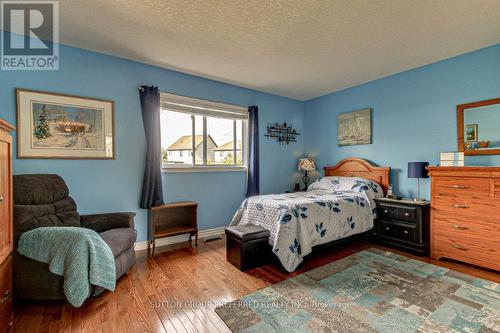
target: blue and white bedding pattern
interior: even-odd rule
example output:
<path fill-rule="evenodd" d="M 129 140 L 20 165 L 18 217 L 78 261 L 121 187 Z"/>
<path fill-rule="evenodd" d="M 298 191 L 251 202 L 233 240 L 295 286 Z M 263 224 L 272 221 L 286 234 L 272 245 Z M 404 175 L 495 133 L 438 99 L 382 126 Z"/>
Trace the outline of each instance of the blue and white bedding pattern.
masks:
<path fill-rule="evenodd" d="M 374 199 L 383 196 L 382 188 L 376 182 L 358 177 L 323 177 L 309 186 L 308 191 L 283 194 L 260 195 L 247 198 L 241 205 L 231 221 L 231 225 L 255 224 L 271 231 L 270 243 L 274 252 L 288 272 L 293 272 L 302 261 L 304 256 L 311 252 L 313 246 L 326 243 L 370 230 L 373 226 L 376 210 Z"/>

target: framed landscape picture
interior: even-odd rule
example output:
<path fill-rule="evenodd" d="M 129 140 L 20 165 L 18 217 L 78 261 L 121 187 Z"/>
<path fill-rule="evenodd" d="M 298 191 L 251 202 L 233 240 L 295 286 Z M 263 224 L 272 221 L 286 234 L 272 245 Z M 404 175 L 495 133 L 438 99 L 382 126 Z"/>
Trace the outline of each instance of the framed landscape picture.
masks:
<path fill-rule="evenodd" d="M 35 91 L 20 89 L 16 89 L 17 99 L 17 158 L 56 159 L 115 159 L 114 138 L 114 105 L 113 101 Z"/>
<path fill-rule="evenodd" d="M 478 124 L 467 124 L 466 127 L 466 141 L 469 142 L 473 142 L 478 141 Z"/>
<path fill-rule="evenodd" d="M 338 141 L 338 146 L 363 145 L 372 143 L 371 122 L 371 109 L 367 108 L 361 110 L 339 114 L 337 119 Z"/>

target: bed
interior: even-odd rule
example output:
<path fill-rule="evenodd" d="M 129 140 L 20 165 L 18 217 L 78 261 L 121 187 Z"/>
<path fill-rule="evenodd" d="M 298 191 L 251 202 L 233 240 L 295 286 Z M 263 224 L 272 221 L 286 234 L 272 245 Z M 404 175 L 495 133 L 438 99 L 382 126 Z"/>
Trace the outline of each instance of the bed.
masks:
<path fill-rule="evenodd" d="M 302 261 L 305 256 L 309 254 L 314 246 L 337 241 L 354 235 L 363 233 L 373 228 L 376 211 L 375 198 L 384 196 L 389 185 L 390 167 L 376 167 L 364 159 L 350 158 L 341 161 L 335 166 L 324 167 L 324 176 L 311 184 L 307 191 L 282 194 L 259 195 L 245 199 L 231 221 L 231 225 L 254 224 L 269 230 L 271 234 L 269 241 L 273 252 L 288 272 L 293 272 Z"/>

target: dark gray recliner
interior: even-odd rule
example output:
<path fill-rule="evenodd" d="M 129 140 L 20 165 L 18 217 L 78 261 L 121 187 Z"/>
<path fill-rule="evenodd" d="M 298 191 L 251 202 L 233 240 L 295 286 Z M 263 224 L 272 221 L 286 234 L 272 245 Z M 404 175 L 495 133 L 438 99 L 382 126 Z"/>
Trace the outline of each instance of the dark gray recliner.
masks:
<path fill-rule="evenodd" d="M 76 203 L 69 195 L 69 191 L 63 179 L 57 175 L 41 175 L 31 174 L 14 176 L 14 245 L 17 249 L 18 240 L 22 233 L 39 227 L 62 226 L 83 227 L 95 230 L 110 247 L 115 258 L 117 280 L 128 271 L 135 262 L 134 244 L 136 240 L 136 232 L 134 228 L 134 219 L 135 213 L 113 213 L 90 215 L 78 215 Z M 19 299 L 56 300 L 66 299 L 63 290 L 63 278 L 50 272 L 47 264 L 27 258 L 14 251 L 13 261 L 14 287 L 14 296 Z M 91 287 L 91 295 L 97 295 L 102 292 L 102 288 Z"/>

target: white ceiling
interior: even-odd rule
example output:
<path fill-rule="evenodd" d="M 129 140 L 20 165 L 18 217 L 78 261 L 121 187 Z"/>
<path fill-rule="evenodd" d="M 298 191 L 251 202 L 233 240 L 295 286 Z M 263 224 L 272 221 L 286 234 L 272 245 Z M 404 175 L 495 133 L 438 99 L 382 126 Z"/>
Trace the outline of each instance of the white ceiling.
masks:
<path fill-rule="evenodd" d="M 284 96 L 305 100 L 481 48 L 500 42 L 500 0 L 229 0 L 61 0 L 60 4 L 61 36 L 62 43 L 239 85 Z"/>

